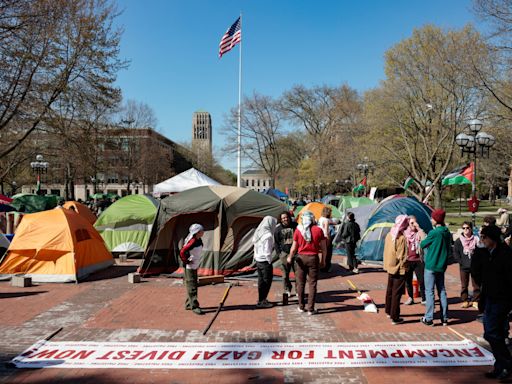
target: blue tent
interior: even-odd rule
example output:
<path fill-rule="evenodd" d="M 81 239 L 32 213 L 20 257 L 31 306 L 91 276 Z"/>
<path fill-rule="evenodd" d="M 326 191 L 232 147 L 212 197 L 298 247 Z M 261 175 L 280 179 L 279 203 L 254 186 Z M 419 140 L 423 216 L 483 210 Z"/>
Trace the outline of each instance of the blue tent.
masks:
<path fill-rule="evenodd" d="M 368 220 L 367 228 L 362 236 L 361 242 L 357 253 L 358 259 L 362 260 L 382 262 L 383 258 L 384 242 L 386 236 L 393 225 L 397 216 L 402 214 L 415 216 L 420 227 L 427 233 L 433 228 L 430 221 L 431 209 L 423 203 L 419 202 L 416 198 L 398 195 L 394 195 L 380 202 L 376 207 L 369 215 Z"/>
<path fill-rule="evenodd" d="M 271 188 L 264 191 L 263 194 L 271 196 L 279 200 L 284 201 L 288 199 L 288 195 L 281 191 L 277 189 L 273 189 Z"/>

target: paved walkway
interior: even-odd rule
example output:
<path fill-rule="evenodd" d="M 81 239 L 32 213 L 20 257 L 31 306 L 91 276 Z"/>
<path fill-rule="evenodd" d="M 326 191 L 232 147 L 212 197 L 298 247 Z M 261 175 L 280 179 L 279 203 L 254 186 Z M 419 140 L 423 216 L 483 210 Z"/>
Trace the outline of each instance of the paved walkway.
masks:
<path fill-rule="evenodd" d="M 362 306 L 348 286 L 346 271 L 336 264 L 332 273 L 319 282 L 319 315 L 309 317 L 298 312 L 293 297 L 290 306 L 259 310 L 255 308 L 257 290 L 255 281 L 241 281 L 232 289 L 226 305 L 206 337 L 201 335 L 226 287 L 222 285 L 200 287 L 200 303 L 208 312 L 206 316 L 198 316 L 183 309 L 185 291 L 180 279 L 162 277 L 146 279 L 142 284 L 128 284 L 126 274 L 136 269 L 128 263 L 98 274 L 91 280 L 78 284 L 43 284 L 25 289 L 12 287 L 6 282 L 0 283 L 0 360 L 5 362 L 36 341 L 50 334 L 60 327 L 64 328 L 53 340 L 87 341 L 208 342 L 252 342 L 259 341 L 302 342 L 330 342 L 459 340 L 458 336 L 443 326 L 427 327 L 418 322 L 424 308 L 421 304 L 401 307 L 406 323 L 393 327 L 382 310 L 379 314 L 363 313 Z M 17 370 L 1 364 L 0 369 L 0 383 L 201 383 L 390 383 L 411 382 L 415 384 L 428 383 L 479 383 L 488 367 L 319 369 L 207 370 L 59 369 Z M 472 309 L 461 309 L 458 298 L 458 267 L 451 266 L 446 277 L 451 307 L 452 328 L 471 339 L 478 341 L 482 333 L 482 325 L 475 321 L 476 311 Z M 384 300 L 386 276 L 380 269 L 364 267 L 361 274 L 350 277 L 357 286 L 369 292 L 381 308 Z M 274 281 L 270 297 L 276 301 L 281 300 L 281 281 Z"/>

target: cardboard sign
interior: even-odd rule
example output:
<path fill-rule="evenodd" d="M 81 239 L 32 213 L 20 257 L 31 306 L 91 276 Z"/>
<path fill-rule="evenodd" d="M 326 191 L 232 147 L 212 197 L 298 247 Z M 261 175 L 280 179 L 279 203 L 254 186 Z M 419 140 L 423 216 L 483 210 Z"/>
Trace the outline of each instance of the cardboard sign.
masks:
<path fill-rule="evenodd" d="M 426 366 L 469 366 L 492 365 L 494 361 L 492 354 L 473 342 L 468 340 L 453 342 L 442 341 L 428 342 L 337 343 L 300 344 L 296 343 L 165 343 L 74 342 L 70 341 L 52 342 L 39 342 L 12 360 L 17 368 L 128 368 L 151 369 L 191 369 L 214 368 L 218 369 L 291 368 Z"/>

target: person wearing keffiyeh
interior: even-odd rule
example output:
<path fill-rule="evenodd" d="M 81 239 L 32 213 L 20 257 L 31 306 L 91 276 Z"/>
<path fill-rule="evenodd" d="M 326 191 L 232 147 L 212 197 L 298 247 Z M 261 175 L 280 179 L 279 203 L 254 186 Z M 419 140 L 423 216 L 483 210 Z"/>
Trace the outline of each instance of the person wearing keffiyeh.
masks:
<path fill-rule="evenodd" d="M 297 253 L 296 262 L 296 288 L 299 301 L 299 305 L 298 309 L 301 313 L 306 311 L 305 304 L 305 293 L 306 275 L 309 286 L 307 309 L 309 316 L 317 313 L 315 306 L 319 269 L 325 267 L 325 257 L 327 253 L 327 249 L 326 240 L 322 229 L 315 224 L 315 218 L 312 212 L 308 211 L 303 211 L 301 215 L 301 222 L 295 231 L 292 246 L 287 261 L 290 265 L 294 257 Z"/>
<path fill-rule="evenodd" d="M 471 222 L 465 221 L 462 225 L 462 235 L 455 241 L 453 250 L 454 258 L 459 264 L 461 285 L 461 294 L 462 308 L 467 308 L 472 306 L 477 309 L 480 296 L 480 288 L 471 273 L 471 262 L 479 241 L 479 237 L 473 234 L 473 227 Z M 473 289 L 473 295 L 472 300 L 470 300 L 468 287 L 471 278 Z"/>
<path fill-rule="evenodd" d="M 386 293 L 385 312 L 391 320 L 393 325 L 403 323 L 404 319 L 400 317 L 400 302 L 405 286 L 405 276 L 407 269 L 407 264 L 408 244 L 404 232 L 407 228 L 409 224 L 409 218 L 405 215 L 400 215 L 395 218 L 395 223 L 387 235 L 385 239 L 383 262 L 383 266 L 388 274 L 388 280 Z"/>
<path fill-rule="evenodd" d="M 199 224 L 194 224 L 190 226 L 188 236 L 185 238 L 184 245 L 180 251 L 180 257 L 183 263 L 184 273 L 184 281 L 187 291 L 187 297 L 185 305 L 185 310 L 191 310 L 196 314 L 200 315 L 204 314 L 199 305 L 197 294 L 198 288 L 198 276 L 197 271 L 201 258 L 203 247 L 202 237 L 204 234 L 204 228 Z"/>
<path fill-rule="evenodd" d="M 256 263 L 258 275 L 258 301 L 256 306 L 259 308 L 269 308 L 274 305 L 266 299 L 270 290 L 273 278 L 272 255 L 274 247 L 274 236 L 278 219 L 267 215 L 260 223 L 255 231 L 252 241 L 254 248 L 254 259 Z"/>

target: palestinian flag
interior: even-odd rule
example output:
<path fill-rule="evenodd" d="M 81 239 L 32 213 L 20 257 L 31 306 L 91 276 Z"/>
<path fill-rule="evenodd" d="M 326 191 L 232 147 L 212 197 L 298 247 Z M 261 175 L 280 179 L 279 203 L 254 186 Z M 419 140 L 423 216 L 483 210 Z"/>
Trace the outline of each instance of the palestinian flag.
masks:
<path fill-rule="evenodd" d="M 403 188 L 405 192 L 410 186 L 411 186 L 414 181 L 414 179 L 413 177 L 410 177 L 406 178 L 403 184 Z"/>
<path fill-rule="evenodd" d="M 364 191 L 367 185 L 367 177 L 365 176 L 361 181 L 358 186 L 356 186 L 353 190 L 353 192 L 359 192 Z"/>
<path fill-rule="evenodd" d="M 470 164 L 459 167 L 451 172 L 443 178 L 442 185 L 445 186 L 456 185 L 471 184 L 473 180 L 474 163 L 472 161 Z"/>

